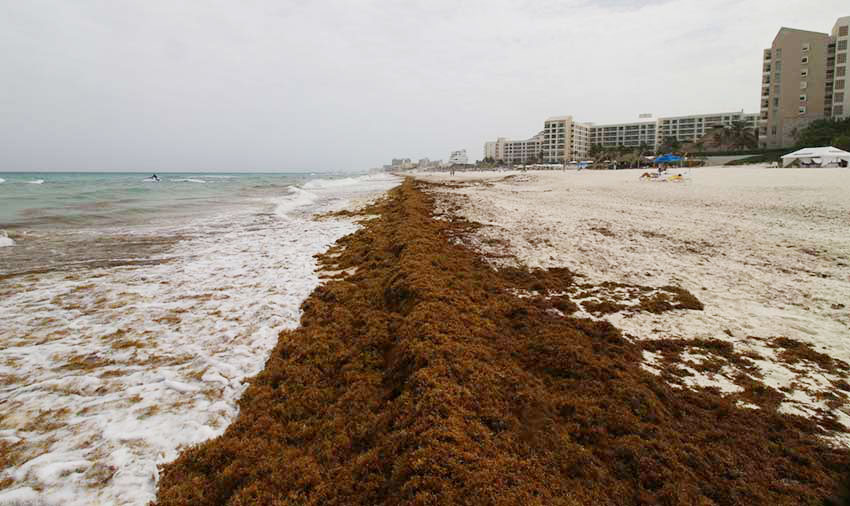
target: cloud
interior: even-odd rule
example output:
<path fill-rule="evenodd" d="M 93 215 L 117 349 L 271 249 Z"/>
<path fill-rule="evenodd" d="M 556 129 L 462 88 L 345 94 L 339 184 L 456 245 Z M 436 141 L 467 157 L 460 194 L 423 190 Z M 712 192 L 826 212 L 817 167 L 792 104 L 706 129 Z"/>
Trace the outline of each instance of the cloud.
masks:
<path fill-rule="evenodd" d="M 447 1 L 224 1 L 32 0 L 0 4 L 0 133 L 6 141 L 0 155 L 0 170 L 90 169 L 137 170 L 364 169 L 396 156 L 445 158 L 451 149 L 466 148 L 477 157 L 484 141 L 499 135 L 525 137 L 537 132 L 546 116 L 570 113 L 581 120 L 602 122 L 632 120 L 642 111 L 665 115 L 758 108 L 761 52 L 782 25 L 828 32 L 844 3 L 823 0 L 816 9 L 803 0 L 787 0 L 779 10 L 774 1 L 616 0 L 451 2 Z"/>

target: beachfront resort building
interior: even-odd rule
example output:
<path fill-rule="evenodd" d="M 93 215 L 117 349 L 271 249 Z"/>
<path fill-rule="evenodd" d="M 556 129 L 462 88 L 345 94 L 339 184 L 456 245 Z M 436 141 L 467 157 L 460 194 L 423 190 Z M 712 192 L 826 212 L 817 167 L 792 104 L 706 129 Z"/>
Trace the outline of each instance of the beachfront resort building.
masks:
<path fill-rule="evenodd" d="M 749 129 L 755 131 L 759 123 L 759 114 L 750 114 L 739 111 L 718 113 L 659 118 L 651 121 L 600 125 L 594 125 L 592 129 L 592 144 L 607 147 L 623 146 L 628 147 L 637 147 L 644 146 L 654 150 L 663 143 L 665 139 L 673 138 L 681 143 L 696 142 L 712 129 L 716 127 L 731 127 L 736 123 L 742 123 Z"/>
<path fill-rule="evenodd" d="M 850 21 L 849 16 L 838 19 L 830 34 L 782 27 L 777 34 L 770 48 L 764 50 L 762 66 L 760 125 L 760 145 L 766 148 L 781 148 L 793 145 L 799 132 L 812 121 L 825 118 L 843 118 L 850 115 L 850 96 L 847 84 L 848 32 Z"/>
<path fill-rule="evenodd" d="M 530 139 L 517 141 L 501 138 L 484 144 L 484 158 L 515 164 L 534 163 L 560 163 L 587 159 L 591 146 L 598 145 L 607 148 L 621 146 L 636 148 L 644 147 L 654 152 L 670 137 L 681 143 L 696 142 L 714 127 L 729 127 L 741 122 L 754 131 L 759 127 L 759 113 L 729 112 L 658 118 L 653 120 L 599 125 L 575 122 L 570 115 L 550 118 L 544 121 L 544 130 Z"/>
<path fill-rule="evenodd" d="M 655 148 L 656 140 L 657 125 L 655 121 L 648 121 L 646 122 L 623 123 L 599 125 L 594 125 L 591 130 L 591 144 L 606 147 L 626 146 L 631 147 L 649 146 L 651 148 Z"/>
<path fill-rule="evenodd" d="M 696 142 L 712 129 L 718 127 L 731 127 L 737 123 L 742 123 L 746 128 L 755 132 L 759 125 L 759 114 L 754 113 L 750 114 L 739 112 L 732 112 L 660 118 L 657 122 L 657 132 L 656 139 L 657 145 L 661 145 L 666 138 L 674 138 L 681 143 Z"/>
<path fill-rule="evenodd" d="M 575 122 L 571 116 L 550 117 L 544 121 L 544 129 L 529 139 L 521 140 L 511 140 L 501 137 L 494 141 L 486 142 L 484 148 L 484 158 L 512 164 L 541 163 L 562 163 L 573 160 L 580 160 L 586 158 L 590 147 L 590 124 Z"/>
<path fill-rule="evenodd" d="M 591 124 L 575 122 L 571 116 L 559 116 L 546 119 L 544 123 L 542 150 L 543 163 L 556 164 L 576 160 L 583 160 L 588 156 L 590 145 L 590 138 Z"/>
<path fill-rule="evenodd" d="M 507 163 L 520 164 L 538 162 L 542 160 L 543 133 L 542 131 L 530 138 L 525 140 L 511 140 L 501 137 L 494 141 L 485 143 L 485 150 L 484 155 L 486 159 L 503 161 Z"/>

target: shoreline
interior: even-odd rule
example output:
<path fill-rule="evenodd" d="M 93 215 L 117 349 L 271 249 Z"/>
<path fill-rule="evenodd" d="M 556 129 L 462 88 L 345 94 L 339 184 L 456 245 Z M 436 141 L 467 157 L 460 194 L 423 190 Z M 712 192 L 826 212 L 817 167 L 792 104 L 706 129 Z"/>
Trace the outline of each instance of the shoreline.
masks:
<path fill-rule="evenodd" d="M 236 403 L 252 377 L 261 370 L 282 329 L 297 327 L 301 304 L 321 281 L 314 257 L 357 228 L 350 218 L 314 219 L 314 212 L 355 206 L 398 183 L 393 177 L 376 180 L 315 180 L 306 199 L 303 191 L 284 194 L 222 219 L 203 219 L 211 225 L 181 236 L 167 235 L 157 256 L 139 261 L 119 253 L 115 262 L 91 262 L 0 277 L 0 448 L 0 503 L 16 501 L 75 506 L 101 502 L 128 505 L 146 504 L 155 497 L 157 466 L 176 457 L 181 449 L 221 434 L 237 414 Z M 145 244 L 148 234 L 129 235 L 133 247 Z M 101 242 L 94 242 L 84 252 L 93 255 Z"/>
<path fill-rule="evenodd" d="M 336 272 L 304 301 L 300 328 L 283 332 L 268 362 L 239 401 L 240 415 L 221 437 L 188 450 L 163 469 L 156 504 L 265 504 L 284 496 L 297 503 L 361 504 L 466 503 L 472 496 L 485 503 L 506 504 L 528 503 L 607 504 L 647 501 L 782 504 L 822 500 L 835 494 L 840 470 L 850 462 L 850 453 L 824 443 L 825 431 L 812 420 L 777 412 L 754 384 L 750 400 L 763 409 L 746 409 L 712 389 L 677 389 L 642 367 L 643 348 L 606 321 L 571 317 L 580 309 L 565 292 L 594 289 L 594 283 L 565 269 L 494 268 L 467 244 L 481 226 L 449 212 L 434 216 L 436 189 L 409 179 L 363 213 L 375 216 L 318 258 L 322 271 Z M 698 311 L 695 297 L 679 287 L 633 285 L 645 298 L 636 313 L 668 314 Z"/>

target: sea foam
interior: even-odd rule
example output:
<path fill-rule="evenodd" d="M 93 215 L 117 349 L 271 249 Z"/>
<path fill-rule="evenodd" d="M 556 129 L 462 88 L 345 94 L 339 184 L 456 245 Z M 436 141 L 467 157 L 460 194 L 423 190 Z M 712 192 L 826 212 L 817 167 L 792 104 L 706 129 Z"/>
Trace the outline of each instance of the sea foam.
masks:
<path fill-rule="evenodd" d="M 28 277 L 13 277 L 0 282 L 7 296 L 0 297 L 0 373 L 25 370 L 27 374 L 0 389 L 0 417 L 6 416 L 0 439 L 15 444 L 20 460 L 0 471 L 0 482 L 8 478 L 13 481 L 0 495 L 0 504 L 15 500 L 79 506 L 94 504 L 144 505 L 154 500 L 158 466 L 177 457 L 179 448 L 195 445 L 222 433 L 238 413 L 237 401 L 266 361 L 282 330 L 298 326 L 301 303 L 318 284 L 315 255 L 358 227 L 353 221 L 342 219 L 315 220 L 293 213 L 284 220 L 270 214 L 230 212 L 154 230 L 158 233 L 186 236 L 163 259 L 138 267 L 104 268 L 75 272 L 53 271 Z M 292 188 L 274 202 L 278 216 L 320 200 L 340 198 L 341 191 Z M 395 186 L 397 179 L 363 185 L 369 194 Z M 361 186 L 346 188 L 343 196 L 355 195 Z M 29 423 L 39 417 L 51 422 L 37 425 Z"/>
<path fill-rule="evenodd" d="M 327 179 L 320 179 L 312 180 L 304 184 L 303 188 L 310 189 L 316 189 L 335 188 L 354 185 L 360 183 L 362 179 L 358 177 L 347 177 L 349 178 Z"/>
<path fill-rule="evenodd" d="M 290 194 L 279 199 L 276 202 L 275 214 L 279 216 L 285 216 L 291 211 L 299 207 L 302 207 L 314 203 L 318 197 L 316 194 L 294 186 L 289 186 Z"/>
<path fill-rule="evenodd" d="M 2 231 L 0 231 L 0 247 L 4 247 L 13 246 L 15 245 L 15 241 L 9 237 L 8 236 L 6 232 Z"/>
<path fill-rule="evenodd" d="M 181 178 L 177 179 L 172 179 L 169 181 L 176 182 L 182 182 L 201 183 L 206 183 L 206 181 L 200 179 L 192 178 Z"/>

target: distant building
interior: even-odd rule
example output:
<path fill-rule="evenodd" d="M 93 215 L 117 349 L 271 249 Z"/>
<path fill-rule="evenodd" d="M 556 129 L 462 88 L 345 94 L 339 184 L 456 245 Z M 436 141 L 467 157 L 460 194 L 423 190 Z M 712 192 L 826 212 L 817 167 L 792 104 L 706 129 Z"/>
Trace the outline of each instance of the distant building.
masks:
<path fill-rule="evenodd" d="M 500 136 L 496 141 L 485 143 L 484 158 L 489 158 L 507 163 L 518 164 L 523 164 L 538 161 L 542 158 L 543 142 L 543 131 L 530 138 L 525 140 L 510 140 Z"/>
<path fill-rule="evenodd" d="M 591 124 L 575 122 L 571 116 L 559 116 L 546 119 L 544 125 L 542 150 L 544 163 L 563 163 L 587 158 L 591 144 Z"/>
<path fill-rule="evenodd" d="M 645 122 L 622 123 L 599 125 L 594 125 L 591 129 L 591 144 L 606 147 L 624 146 L 631 147 L 639 147 L 643 145 L 648 146 L 653 149 L 656 145 L 657 129 L 657 125 L 656 121 L 643 121 Z"/>
<path fill-rule="evenodd" d="M 498 161 L 521 164 L 533 162 L 552 163 L 561 163 L 586 159 L 592 146 L 614 147 L 621 146 L 636 148 L 644 146 L 654 152 L 662 145 L 665 139 L 671 137 L 682 143 L 697 141 L 710 130 L 717 126 L 729 127 L 738 122 L 743 122 L 756 133 L 759 122 L 759 115 L 740 112 L 731 112 L 658 118 L 653 120 L 599 125 L 574 121 L 570 115 L 548 118 L 544 123 L 544 130 L 528 140 L 514 141 L 499 138 L 495 141 L 485 142 L 483 155 Z"/>
<path fill-rule="evenodd" d="M 413 163 L 410 158 L 393 158 L 390 165 L 383 165 L 383 170 L 386 171 L 409 170 L 415 168 L 418 164 Z"/>
<path fill-rule="evenodd" d="M 458 164 L 468 164 L 468 159 L 467 154 L 465 149 L 451 152 L 448 163 L 451 165 Z"/>
<path fill-rule="evenodd" d="M 504 141 L 504 138 L 500 138 L 495 141 L 491 141 L 485 142 L 484 149 L 484 159 L 500 160 L 503 159 L 500 155 L 499 148 L 500 141 Z"/>
<path fill-rule="evenodd" d="M 754 113 L 747 113 L 741 112 L 730 112 L 659 118 L 656 123 L 656 146 L 660 145 L 665 138 L 671 137 L 680 142 L 695 142 L 705 135 L 711 129 L 719 126 L 730 127 L 736 122 L 743 123 L 756 134 L 759 123 L 759 115 Z"/>
<path fill-rule="evenodd" d="M 799 132 L 812 121 L 825 118 L 841 119 L 850 115 L 850 94 L 847 89 L 848 28 L 850 21 L 850 16 L 837 19 L 831 34 L 781 27 L 770 48 L 764 50 L 762 68 L 760 127 L 761 146 L 768 148 L 779 148 L 793 145 Z"/>

